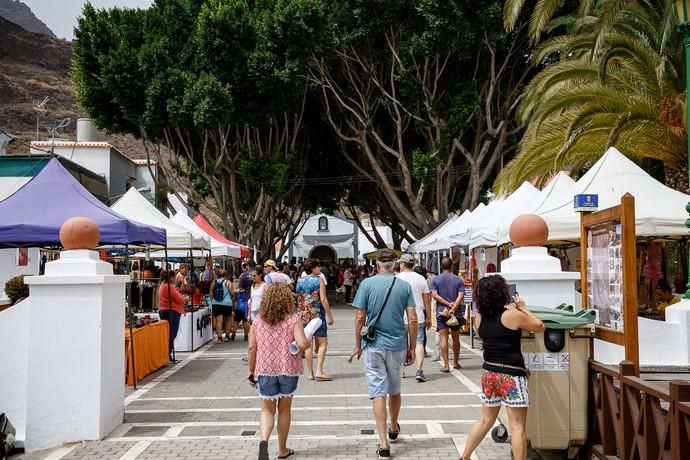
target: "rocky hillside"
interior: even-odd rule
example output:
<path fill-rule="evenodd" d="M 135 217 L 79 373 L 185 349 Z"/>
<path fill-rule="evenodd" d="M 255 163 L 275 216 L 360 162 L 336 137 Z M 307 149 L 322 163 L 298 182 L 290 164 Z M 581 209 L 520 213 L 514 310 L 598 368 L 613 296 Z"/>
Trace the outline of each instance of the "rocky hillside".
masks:
<path fill-rule="evenodd" d="M 0 0 L 0 17 L 4 18 L 20 26 L 26 30 L 47 35 L 55 38 L 55 34 L 48 28 L 46 24 L 36 17 L 28 6 L 19 0 Z"/>
<path fill-rule="evenodd" d="M 9 154 L 23 154 L 28 152 L 27 143 L 36 139 L 36 113 L 32 106 L 36 101 L 42 101 L 47 95 L 50 99 L 45 106 L 46 110 L 39 119 L 39 136 L 42 141 L 49 137 L 46 128 L 52 126 L 56 120 L 71 118 L 71 122 L 62 137 L 69 139 L 75 139 L 76 119 L 85 116 L 78 107 L 70 74 L 72 47 L 70 42 L 39 33 L 31 32 L 15 24 L 0 17 L 0 79 L 0 129 L 18 137 L 19 141 L 12 142 L 7 149 Z M 102 140 L 107 140 L 132 158 L 144 158 L 145 154 L 139 141 L 130 136 L 102 136 Z M 0 4 L 7 3 L 7 0 L 0 0 Z"/>

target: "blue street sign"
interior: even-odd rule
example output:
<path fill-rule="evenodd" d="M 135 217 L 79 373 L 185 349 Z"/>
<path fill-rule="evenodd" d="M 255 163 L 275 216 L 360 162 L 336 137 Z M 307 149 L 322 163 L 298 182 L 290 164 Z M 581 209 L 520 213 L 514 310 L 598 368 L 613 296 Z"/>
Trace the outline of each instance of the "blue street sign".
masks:
<path fill-rule="evenodd" d="M 598 194 L 579 194 L 574 196 L 574 209 L 576 212 L 587 211 L 596 211 L 598 208 Z"/>

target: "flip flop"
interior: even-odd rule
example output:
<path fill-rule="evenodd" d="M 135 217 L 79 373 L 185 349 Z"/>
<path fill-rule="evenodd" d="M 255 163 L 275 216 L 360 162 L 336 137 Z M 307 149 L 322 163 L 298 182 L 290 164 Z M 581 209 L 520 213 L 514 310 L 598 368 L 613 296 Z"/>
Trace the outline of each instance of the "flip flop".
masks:
<path fill-rule="evenodd" d="M 315 379 L 317 381 L 332 381 L 333 379 L 332 377 L 324 376 L 316 376 Z"/>
<path fill-rule="evenodd" d="M 268 442 L 266 441 L 261 441 L 259 445 L 259 453 L 258 460 L 269 460 L 268 447 Z"/>
<path fill-rule="evenodd" d="M 308 376 L 307 379 L 311 381 L 312 381 L 314 380 L 314 376 Z"/>
<path fill-rule="evenodd" d="M 440 370 L 440 372 L 445 373 L 450 373 L 450 369 L 446 367 Z"/>
<path fill-rule="evenodd" d="M 291 449 L 288 449 L 288 453 L 286 455 L 282 456 L 279 456 L 276 458 L 281 459 L 285 459 L 292 456 L 293 455 L 295 455 L 295 451 Z"/>

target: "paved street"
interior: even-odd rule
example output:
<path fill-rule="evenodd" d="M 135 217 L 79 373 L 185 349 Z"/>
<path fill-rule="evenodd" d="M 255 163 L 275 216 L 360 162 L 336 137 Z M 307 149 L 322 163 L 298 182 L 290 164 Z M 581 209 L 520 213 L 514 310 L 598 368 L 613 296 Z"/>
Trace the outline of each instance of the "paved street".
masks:
<path fill-rule="evenodd" d="M 180 362 L 163 370 L 140 385 L 138 391 L 127 393 L 125 422 L 104 441 L 78 444 L 54 451 L 17 456 L 22 459 L 185 459 L 253 459 L 257 458 L 259 407 L 257 392 L 246 383 L 245 342 L 241 341 L 224 344 L 210 344 L 194 353 L 178 354 Z M 335 378 L 333 382 L 312 382 L 301 378 L 293 409 L 293 421 L 289 444 L 297 453 L 294 459 L 370 459 L 375 457 L 376 436 L 361 363 L 348 364 L 346 360 L 352 345 L 352 312 L 350 307 L 338 306 L 335 310 L 335 325 L 329 332 L 330 345 L 325 371 Z M 463 370 L 449 375 L 440 373 L 438 363 L 427 362 L 428 383 L 419 383 L 409 377 L 404 380 L 400 440 L 392 446 L 392 457 L 398 459 L 456 459 L 464 443 L 466 434 L 479 414 L 480 402 L 478 395 L 480 356 L 464 348 L 462 355 Z M 488 438 L 475 455 L 479 459 L 510 459 L 508 445 L 498 445 Z M 273 459 L 277 454 L 277 442 L 273 440 L 269 448 Z M 414 375 L 414 368 L 408 368 L 408 375 Z"/>

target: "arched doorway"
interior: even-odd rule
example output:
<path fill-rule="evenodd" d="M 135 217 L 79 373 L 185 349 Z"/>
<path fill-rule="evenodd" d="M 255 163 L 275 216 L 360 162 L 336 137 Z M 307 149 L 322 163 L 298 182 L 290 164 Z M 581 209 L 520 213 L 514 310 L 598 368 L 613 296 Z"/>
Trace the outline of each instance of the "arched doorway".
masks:
<path fill-rule="evenodd" d="M 337 261 L 337 255 L 335 251 L 331 247 L 323 245 L 315 246 L 310 252 L 309 257 L 318 259 L 325 263 Z"/>

